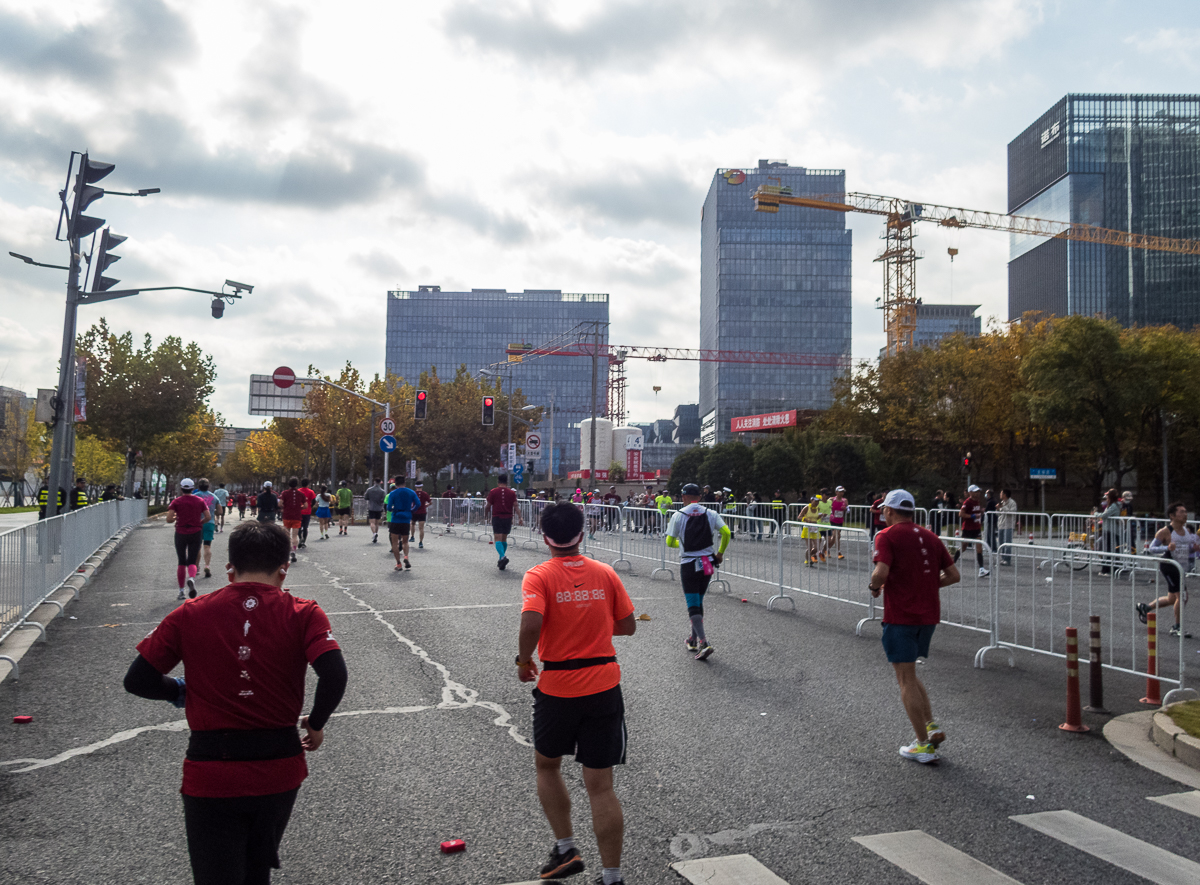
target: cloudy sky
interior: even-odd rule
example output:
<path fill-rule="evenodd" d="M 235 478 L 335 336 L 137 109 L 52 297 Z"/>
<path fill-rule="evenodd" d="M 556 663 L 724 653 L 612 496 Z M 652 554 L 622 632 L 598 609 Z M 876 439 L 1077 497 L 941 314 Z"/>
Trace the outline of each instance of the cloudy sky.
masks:
<path fill-rule="evenodd" d="M 215 405 L 232 424 L 257 426 L 245 413 L 248 375 L 284 364 L 334 371 L 349 358 L 369 375 L 383 370 L 385 291 L 430 283 L 453 289 L 500 287 L 610 293 L 613 343 L 698 346 L 700 206 L 715 169 L 781 157 L 798 166 L 845 168 L 848 189 L 985 209 L 1005 209 L 1006 144 L 1066 92 L 1197 92 L 1200 51 L 1194 3 L 1026 0 L 739 0 L 477 0 L 305 3 L 205 0 L 120 0 L 37 4 L 0 0 L 0 384 L 31 390 L 55 385 L 65 275 L 8 259 L 8 250 L 63 264 L 64 245 L 53 241 L 57 197 L 72 148 L 118 165 L 103 185 L 117 189 L 161 186 L 163 194 L 145 199 L 107 197 L 92 208 L 128 239 L 112 272 L 127 286 L 181 285 L 216 289 L 226 277 L 255 284 L 255 292 L 214 322 L 205 296 L 158 292 L 80 310 L 81 329 L 105 315 L 113 329 L 196 340 L 215 357 L 219 373 Z M 991 232 L 949 232 L 922 230 L 918 288 L 924 299 L 981 304 L 984 319 L 1005 317 L 1007 237 Z M 854 354 L 873 357 L 882 343 L 877 219 L 851 215 L 854 238 Z M 641 364 L 630 372 L 629 402 L 635 420 L 669 417 L 675 404 L 697 400 L 696 363 Z M 945 251 L 961 249 L 952 269 Z"/>

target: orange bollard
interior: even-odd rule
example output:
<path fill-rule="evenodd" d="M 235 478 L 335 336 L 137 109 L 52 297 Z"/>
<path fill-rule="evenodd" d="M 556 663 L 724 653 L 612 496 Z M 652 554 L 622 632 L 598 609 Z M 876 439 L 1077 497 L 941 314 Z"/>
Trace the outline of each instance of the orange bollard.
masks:
<path fill-rule="evenodd" d="M 1160 691 L 1160 684 L 1158 679 L 1154 678 L 1157 673 L 1157 664 L 1156 643 L 1157 633 L 1156 624 L 1157 620 L 1155 611 L 1150 611 L 1147 615 L 1148 639 L 1147 681 L 1146 696 L 1140 699 L 1140 703 L 1152 706 L 1161 706 L 1162 702 Z"/>
<path fill-rule="evenodd" d="M 1075 732 L 1086 732 L 1091 729 L 1087 726 L 1082 724 L 1079 681 L 1078 658 L 1078 642 L 1077 629 L 1069 626 L 1066 631 L 1067 652 L 1066 656 L 1068 677 L 1067 684 L 1066 722 L 1059 726 L 1060 730 Z"/>
<path fill-rule="evenodd" d="M 1089 617 L 1090 625 L 1089 660 L 1090 666 L 1089 683 L 1090 703 L 1083 708 L 1089 712 L 1108 713 L 1103 704 L 1102 665 L 1102 656 L 1100 622 L 1100 616 L 1094 615 Z"/>

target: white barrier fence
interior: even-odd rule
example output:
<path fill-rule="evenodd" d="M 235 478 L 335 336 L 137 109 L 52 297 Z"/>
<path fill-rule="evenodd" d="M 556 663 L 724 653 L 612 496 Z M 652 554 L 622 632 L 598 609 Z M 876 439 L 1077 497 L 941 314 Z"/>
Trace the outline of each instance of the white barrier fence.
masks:
<path fill-rule="evenodd" d="M 0 641 L 24 624 L 29 615 L 107 541 L 127 526 L 140 522 L 147 517 L 147 501 L 131 499 L 100 503 L 11 530 L 0 534 Z"/>

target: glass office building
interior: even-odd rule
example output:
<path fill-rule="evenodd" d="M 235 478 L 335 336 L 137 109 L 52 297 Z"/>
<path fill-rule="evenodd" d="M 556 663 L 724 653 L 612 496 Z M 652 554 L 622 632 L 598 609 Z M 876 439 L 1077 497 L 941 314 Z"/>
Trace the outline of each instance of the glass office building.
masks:
<path fill-rule="evenodd" d="M 845 188 L 844 170 L 819 170 L 788 166 L 786 161 L 760 160 L 757 168 L 716 170 L 702 210 L 700 347 L 708 349 L 820 354 L 843 357 L 848 364 L 851 352 L 851 235 L 842 212 L 782 205 L 778 214 L 755 212 L 752 194 L 760 184 L 782 185 L 797 195 L 841 194 Z M 707 446 L 731 439 L 731 417 L 794 409 L 824 409 L 831 404 L 831 386 L 841 369 L 704 362 L 700 364 L 700 437 Z"/>
<path fill-rule="evenodd" d="M 388 291 L 385 369 L 416 385 L 422 372 L 436 367 L 439 378 L 450 381 L 463 363 L 471 373 L 504 360 L 510 343 L 542 345 L 586 322 L 609 323 L 609 295 L 564 293 L 559 290 L 528 290 L 513 293 L 502 289 L 473 289 L 468 292 L 442 292 L 439 286 L 421 286 L 415 291 Z M 521 390 L 530 404 L 547 406 L 554 395 L 554 451 L 556 476 L 579 468 L 580 422 L 590 416 L 592 360 L 586 357 L 545 356 L 511 364 L 514 387 Z M 602 359 L 597 378 L 597 408 L 603 416 L 606 400 L 607 364 Z M 547 415 L 540 430 L 545 448 L 550 444 Z M 608 344 L 608 326 L 601 326 L 600 344 Z M 508 418 L 497 413 L 496 424 L 504 425 Z"/>
<path fill-rule="evenodd" d="M 1200 95 L 1108 95 L 1068 94 L 1008 145 L 1008 212 L 1171 238 L 1200 239 Z M 1174 324 L 1187 330 L 1200 322 L 1200 257 L 1072 241 L 1013 235 L 1010 244 L 1009 279 L 1009 319 L 1019 319 L 1027 310 L 1056 315 L 1080 314 L 1109 316 L 1126 325 Z"/>
<path fill-rule="evenodd" d="M 917 308 L 917 322 L 913 338 L 913 347 L 936 347 L 942 339 L 959 332 L 969 336 L 980 336 L 982 327 L 981 318 L 974 313 L 981 305 L 960 305 L 941 303 L 929 303 L 919 302 Z"/>

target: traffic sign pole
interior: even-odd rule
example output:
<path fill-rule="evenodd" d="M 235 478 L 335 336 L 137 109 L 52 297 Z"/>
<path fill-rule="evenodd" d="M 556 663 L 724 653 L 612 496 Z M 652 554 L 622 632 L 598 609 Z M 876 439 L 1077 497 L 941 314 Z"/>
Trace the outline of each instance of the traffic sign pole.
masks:
<path fill-rule="evenodd" d="M 383 485 L 385 489 L 387 488 L 389 464 L 389 452 L 384 451 L 383 470 L 384 479 L 383 481 Z M 390 408 L 390 401 L 385 403 L 385 421 L 391 421 Z M 394 428 L 394 421 L 393 423 L 393 430 Z"/>

